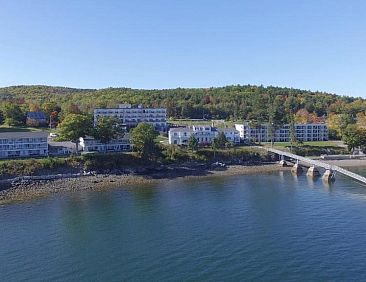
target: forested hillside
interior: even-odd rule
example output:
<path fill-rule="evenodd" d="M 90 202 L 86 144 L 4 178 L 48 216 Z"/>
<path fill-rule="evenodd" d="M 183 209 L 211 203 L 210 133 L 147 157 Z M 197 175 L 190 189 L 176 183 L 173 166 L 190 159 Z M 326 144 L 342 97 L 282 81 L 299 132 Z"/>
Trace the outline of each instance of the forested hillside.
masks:
<path fill-rule="evenodd" d="M 41 109 L 47 112 L 58 111 L 61 119 L 66 114 L 72 112 L 82 112 L 91 113 L 95 107 L 114 107 L 119 103 L 142 104 L 147 107 L 167 107 L 169 118 L 206 118 L 240 120 L 254 120 L 259 122 L 271 120 L 276 123 L 283 123 L 294 117 L 297 122 L 315 121 L 327 118 L 329 122 L 334 123 L 333 127 L 342 126 L 341 122 L 350 123 L 355 123 L 359 120 L 364 120 L 366 105 L 366 99 L 341 96 L 322 92 L 314 92 L 288 88 L 255 86 L 247 85 L 243 86 L 238 85 L 213 88 L 146 90 L 123 88 L 89 89 L 80 89 L 46 86 L 17 86 L 0 88 L 0 102 L 3 108 L 8 103 L 20 105 L 24 111 L 30 110 Z"/>

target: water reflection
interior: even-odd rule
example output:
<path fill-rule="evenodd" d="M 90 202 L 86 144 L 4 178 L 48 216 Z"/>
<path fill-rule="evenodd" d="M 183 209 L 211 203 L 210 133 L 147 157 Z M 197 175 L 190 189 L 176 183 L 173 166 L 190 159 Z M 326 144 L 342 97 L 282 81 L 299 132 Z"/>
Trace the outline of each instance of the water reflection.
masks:
<path fill-rule="evenodd" d="M 306 175 L 307 184 L 308 188 L 314 189 L 315 187 L 315 182 L 317 181 L 318 177 L 314 177 Z"/>
<path fill-rule="evenodd" d="M 294 182 L 298 184 L 299 182 L 299 176 L 302 174 L 292 173 L 291 171 L 292 178 Z"/>
<path fill-rule="evenodd" d="M 322 179 L 323 187 L 325 191 L 332 192 L 332 186 L 334 182 L 334 181 L 329 182 L 329 181 Z"/>

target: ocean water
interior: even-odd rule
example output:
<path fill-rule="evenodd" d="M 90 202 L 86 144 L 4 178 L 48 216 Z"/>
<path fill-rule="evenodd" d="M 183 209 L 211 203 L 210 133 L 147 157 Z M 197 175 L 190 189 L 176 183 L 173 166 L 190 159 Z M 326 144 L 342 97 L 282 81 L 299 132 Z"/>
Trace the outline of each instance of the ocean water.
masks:
<path fill-rule="evenodd" d="M 366 280 L 366 187 L 338 175 L 335 183 L 331 185 L 323 183 L 321 179 L 313 181 L 302 175 L 296 178 L 288 172 L 274 172 L 274 173 L 193 180 L 172 180 L 158 185 L 138 186 L 101 192 L 84 192 L 50 196 L 46 198 L 0 206 L 0 281 L 237 281 L 241 280 L 270 281 L 362 281 Z M 366 174 L 363 169 L 355 169 L 360 173 Z"/>

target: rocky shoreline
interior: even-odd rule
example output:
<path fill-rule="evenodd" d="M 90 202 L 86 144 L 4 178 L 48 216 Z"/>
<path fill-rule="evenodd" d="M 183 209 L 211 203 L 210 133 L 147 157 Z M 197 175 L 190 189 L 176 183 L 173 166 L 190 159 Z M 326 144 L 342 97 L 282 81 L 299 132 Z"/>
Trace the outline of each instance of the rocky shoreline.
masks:
<path fill-rule="evenodd" d="M 209 167 L 200 165 L 196 166 L 187 166 L 158 168 L 151 170 L 142 170 L 136 173 L 127 173 L 117 172 L 105 174 L 97 174 L 81 175 L 78 177 L 72 177 L 48 180 L 41 180 L 25 179 L 9 183 L 7 187 L 0 191 L 0 204 L 16 201 L 20 201 L 46 196 L 51 194 L 87 190 L 102 190 L 116 188 L 121 188 L 134 185 L 150 184 L 165 181 L 170 181 L 180 179 L 194 179 L 217 176 L 222 176 L 239 175 L 255 173 L 267 173 L 277 171 L 289 170 L 289 168 L 279 166 L 275 164 L 258 164 L 256 165 L 232 165 L 224 167 Z"/>

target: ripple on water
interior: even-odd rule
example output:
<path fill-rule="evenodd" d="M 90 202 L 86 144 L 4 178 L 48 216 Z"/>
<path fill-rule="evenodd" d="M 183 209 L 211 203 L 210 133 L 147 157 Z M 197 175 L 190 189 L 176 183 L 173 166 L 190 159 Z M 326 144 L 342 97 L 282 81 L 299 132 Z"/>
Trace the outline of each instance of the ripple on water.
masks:
<path fill-rule="evenodd" d="M 140 187 L 102 192 L 83 192 L 62 196 L 58 195 L 36 201 L 0 206 L 0 271 L 5 281 L 67 280 L 71 281 L 108 280 L 177 280 L 314 280 L 366 280 L 366 274 L 366 200 L 366 188 L 343 177 L 337 177 L 337 181 L 329 187 L 320 180 L 312 181 L 303 175 L 295 178 L 289 173 L 277 173 L 182 181 L 169 181 L 159 186 Z"/>

